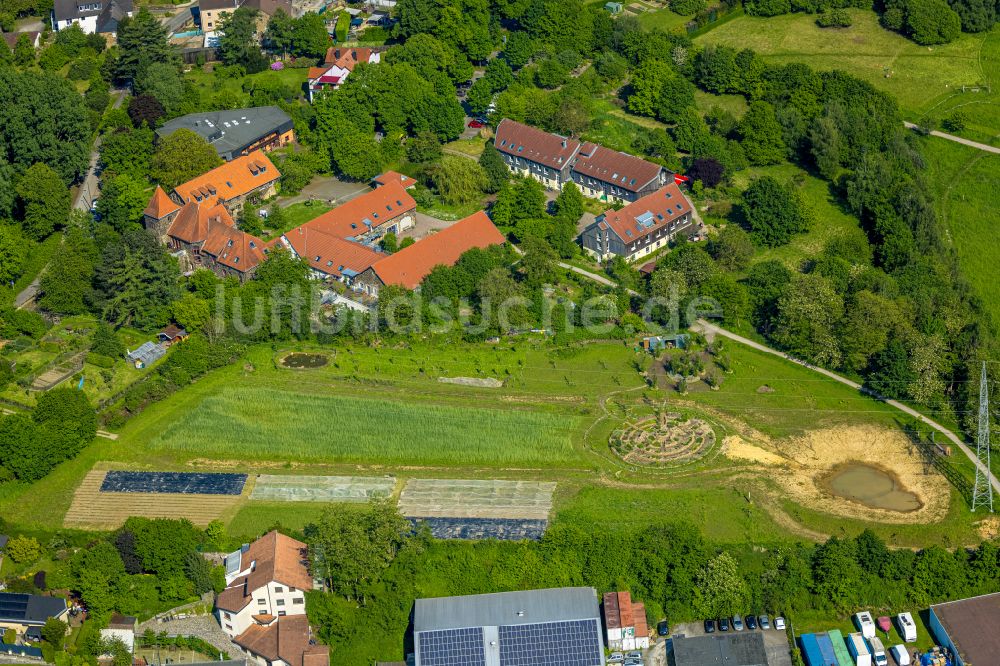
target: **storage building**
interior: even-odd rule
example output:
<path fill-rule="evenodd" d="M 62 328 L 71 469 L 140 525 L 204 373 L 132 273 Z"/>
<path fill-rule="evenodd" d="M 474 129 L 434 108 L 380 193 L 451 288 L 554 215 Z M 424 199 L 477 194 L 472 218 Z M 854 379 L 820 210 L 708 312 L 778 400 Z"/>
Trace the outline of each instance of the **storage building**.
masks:
<path fill-rule="evenodd" d="M 1000 592 L 934 605 L 929 608 L 929 628 L 937 643 L 952 652 L 956 666 L 979 666 L 996 663 L 997 655 L 1000 655 L 1000 633 L 996 629 L 1000 624 Z"/>
<path fill-rule="evenodd" d="M 645 649 L 649 647 L 648 626 L 646 620 L 644 604 L 632 602 L 629 591 L 622 592 L 610 592 L 603 595 L 603 610 L 608 648 L 614 650 L 630 650 Z"/>
<path fill-rule="evenodd" d="M 542 664 L 549 666 L 603 666 L 605 662 L 597 594 L 592 587 L 572 587 L 416 600 L 414 609 L 413 632 L 413 664 L 417 666 L 514 666 Z"/>

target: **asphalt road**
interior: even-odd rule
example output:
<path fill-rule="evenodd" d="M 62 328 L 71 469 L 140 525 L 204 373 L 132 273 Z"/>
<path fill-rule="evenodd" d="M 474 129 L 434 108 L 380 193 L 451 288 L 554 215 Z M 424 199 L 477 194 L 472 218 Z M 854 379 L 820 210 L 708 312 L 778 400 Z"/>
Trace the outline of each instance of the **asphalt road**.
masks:
<path fill-rule="evenodd" d="M 171 10 L 174 16 L 161 16 L 160 21 L 167 29 L 169 34 L 179 31 L 187 22 L 193 22 L 192 8 L 197 5 L 197 0 L 184 5 L 179 5 Z"/>

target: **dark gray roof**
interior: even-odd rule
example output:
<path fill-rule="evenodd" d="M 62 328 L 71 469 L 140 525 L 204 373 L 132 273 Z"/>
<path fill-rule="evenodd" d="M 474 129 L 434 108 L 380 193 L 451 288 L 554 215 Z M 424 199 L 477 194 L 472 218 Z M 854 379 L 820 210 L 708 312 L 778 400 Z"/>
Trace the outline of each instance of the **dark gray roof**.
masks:
<path fill-rule="evenodd" d="M 289 115 L 276 106 L 267 106 L 190 114 L 169 121 L 156 131 L 160 137 L 165 137 L 182 128 L 191 130 L 205 138 L 225 160 L 234 158 L 243 150 L 261 138 L 275 131 L 284 132 L 292 129 L 294 125 Z"/>
<path fill-rule="evenodd" d="M 694 637 L 673 637 L 673 645 L 676 666 L 769 666 L 762 633 L 756 632 L 745 632 L 743 633 L 717 634 Z"/>
<path fill-rule="evenodd" d="M 53 9 L 56 20 L 66 20 L 106 14 L 114 16 L 116 21 L 123 17 L 127 13 L 133 11 L 133 0 L 54 0 Z M 97 4 L 101 4 L 101 8 L 79 11 L 80 5 Z M 99 24 L 106 22 L 102 17 L 97 20 Z"/>
<path fill-rule="evenodd" d="M 1000 652 L 1000 634 L 995 630 L 1000 617 L 1000 593 L 992 593 L 975 597 L 933 605 L 929 608 L 950 639 L 965 664 L 991 664 Z M 944 637 L 938 636 L 940 642 Z"/>
<path fill-rule="evenodd" d="M 133 4 L 132 0 L 107 0 L 103 9 L 97 20 L 97 33 L 116 33 L 120 21 L 133 11 Z"/>
<path fill-rule="evenodd" d="M 589 587 L 572 587 L 426 599 L 418 599 L 415 603 L 414 632 L 459 628 L 536 624 L 571 620 L 600 619 L 596 589 Z"/>
<path fill-rule="evenodd" d="M 68 609 L 66 599 L 25 594 L 0 593 L 0 621 L 7 621 L 30 625 L 43 625 L 48 618 L 61 616 Z"/>
<path fill-rule="evenodd" d="M 0 534 L 0 550 L 1 550 L 6 547 L 7 544 L 9 540 L 9 536 L 2 534 Z"/>

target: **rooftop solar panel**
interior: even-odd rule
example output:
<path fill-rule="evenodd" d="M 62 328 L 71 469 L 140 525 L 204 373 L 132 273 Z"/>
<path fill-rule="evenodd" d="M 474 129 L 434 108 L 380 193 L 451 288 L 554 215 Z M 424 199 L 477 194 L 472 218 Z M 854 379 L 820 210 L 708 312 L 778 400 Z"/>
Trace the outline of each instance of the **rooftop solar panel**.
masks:
<path fill-rule="evenodd" d="M 448 630 L 421 632 L 418 637 L 419 665 L 424 666 L 485 666 L 486 662 L 484 647 L 483 629 L 479 627 Z"/>
<path fill-rule="evenodd" d="M 562 666 L 602 666 L 602 642 L 595 619 L 499 627 L 500 666 L 534 666 L 538 664 L 546 664 Z"/>
<path fill-rule="evenodd" d="M 247 480 L 247 474 L 223 473 L 150 472 L 114 471 L 108 471 L 100 488 L 102 492 L 159 493 L 178 494 L 240 495 Z"/>

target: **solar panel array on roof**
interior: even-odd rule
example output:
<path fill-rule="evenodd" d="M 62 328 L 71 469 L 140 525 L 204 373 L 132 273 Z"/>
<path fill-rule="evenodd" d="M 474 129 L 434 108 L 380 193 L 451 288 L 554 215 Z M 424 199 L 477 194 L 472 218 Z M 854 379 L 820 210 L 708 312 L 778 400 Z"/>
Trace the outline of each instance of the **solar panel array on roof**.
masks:
<path fill-rule="evenodd" d="M 12 619 L 23 618 L 26 613 L 29 599 L 29 595 L 25 594 L 17 594 L 11 593 L 9 594 L 0 595 L 0 618 L 8 618 Z"/>
<path fill-rule="evenodd" d="M 247 480 L 247 474 L 225 473 L 150 472 L 118 471 L 112 470 L 107 473 L 100 488 L 101 492 L 164 493 L 177 494 L 240 495 Z"/>
<path fill-rule="evenodd" d="M 421 633 L 419 639 L 419 649 L 420 665 L 425 666 L 485 666 L 484 635 L 481 627 L 425 632 Z"/>
<path fill-rule="evenodd" d="M 603 663 L 602 654 L 602 644 L 595 619 L 513 626 L 498 627 L 500 658 L 500 666 L 535 666 L 539 664 L 558 664 L 562 666 L 599 666 Z"/>

